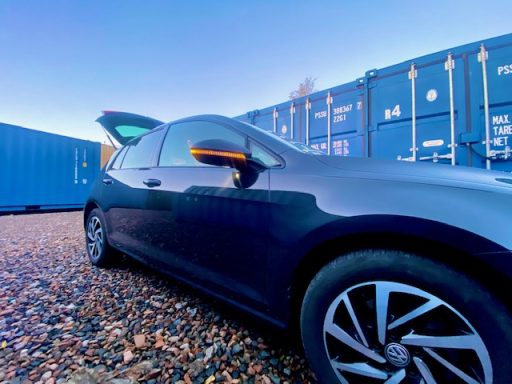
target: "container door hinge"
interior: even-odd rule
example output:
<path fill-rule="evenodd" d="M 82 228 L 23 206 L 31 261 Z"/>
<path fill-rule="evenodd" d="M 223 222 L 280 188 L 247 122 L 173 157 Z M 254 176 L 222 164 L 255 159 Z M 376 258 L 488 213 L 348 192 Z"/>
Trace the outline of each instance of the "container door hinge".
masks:
<path fill-rule="evenodd" d="M 326 99 L 326 104 L 328 105 L 332 104 L 333 100 L 333 99 L 330 92 L 329 91 Z"/>
<path fill-rule="evenodd" d="M 484 45 L 482 43 L 480 50 L 478 54 L 478 62 L 488 61 L 488 51 L 486 50 Z"/>
<path fill-rule="evenodd" d="M 448 56 L 448 58 L 444 65 L 445 71 L 447 71 L 455 69 L 455 60 L 453 60 L 451 53 Z"/>
<path fill-rule="evenodd" d="M 278 113 L 277 108 L 274 108 L 273 113 L 273 132 L 276 133 L 277 133 L 277 123 Z"/>
<path fill-rule="evenodd" d="M 411 70 L 408 73 L 408 79 L 411 80 L 414 78 L 417 78 L 418 74 L 417 70 L 414 64 L 411 66 Z"/>

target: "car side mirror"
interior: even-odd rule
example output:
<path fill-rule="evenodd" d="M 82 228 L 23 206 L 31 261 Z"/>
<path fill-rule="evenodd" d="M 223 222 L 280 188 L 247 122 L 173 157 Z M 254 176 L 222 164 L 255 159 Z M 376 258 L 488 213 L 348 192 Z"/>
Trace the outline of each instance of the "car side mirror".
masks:
<path fill-rule="evenodd" d="M 258 174 L 267 167 L 258 160 L 252 159 L 251 154 L 246 148 L 237 144 L 224 140 L 215 140 L 202 141 L 192 145 L 190 151 L 193 157 L 198 161 L 205 164 L 235 168 L 237 171 L 233 172 L 233 182 L 236 187 L 240 189 L 248 188 L 254 184 L 258 178 Z"/>
<path fill-rule="evenodd" d="M 246 148 L 237 144 L 224 140 L 214 139 L 201 141 L 193 145 L 190 149 L 192 156 L 198 161 L 205 164 L 220 166 L 225 166 L 234 168 L 241 172 L 255 171 L 258 172 L 266 167 L 258 161 L 252 160 L 250 151 Z"/>

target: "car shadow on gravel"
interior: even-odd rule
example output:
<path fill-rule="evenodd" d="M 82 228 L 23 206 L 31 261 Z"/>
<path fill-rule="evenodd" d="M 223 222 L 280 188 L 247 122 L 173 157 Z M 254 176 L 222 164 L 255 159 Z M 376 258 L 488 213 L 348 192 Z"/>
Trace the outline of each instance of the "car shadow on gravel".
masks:
<path fill-rule="evenodd" d="M 140 274 L 162 282 L 171 289 L 179 289 L 182 293 L 193 295 L 203 303 L 211 307 L 223 318 L 233 322 L 237 322 L 245 328 L 250 329 L 264 336 L 269 343 L 273 341 L 282 348 L 293 350 L 299 354 L 304 355 L 304 353 L 297 329 L 284 329 L 263 320 L 229 303 L 208 294 L 171 276 L 150 267 L 127 255 L 123 255 L 123 260 L 115 267 L 119 269 L 124 269 L 134 274 Z"/>

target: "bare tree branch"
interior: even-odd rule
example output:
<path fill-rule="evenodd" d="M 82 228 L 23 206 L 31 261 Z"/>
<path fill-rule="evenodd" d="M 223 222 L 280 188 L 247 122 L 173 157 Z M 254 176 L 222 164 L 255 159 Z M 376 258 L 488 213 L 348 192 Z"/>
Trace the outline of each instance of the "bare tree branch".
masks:
<path fill-rule="evenodd" d="M 300 83 L 298 89 L 293 91 L 289 93 L 289 99 L 292 100 L 300 97 L 309 95 L 315 91 L 315 84 L 316 78 L 309 76 L 310 77 L 306 77 L 304 81 Z"/>

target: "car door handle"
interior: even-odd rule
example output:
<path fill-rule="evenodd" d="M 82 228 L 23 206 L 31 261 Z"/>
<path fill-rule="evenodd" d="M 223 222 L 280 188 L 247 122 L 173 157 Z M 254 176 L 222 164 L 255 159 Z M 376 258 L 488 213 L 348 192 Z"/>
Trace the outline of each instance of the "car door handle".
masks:
<path fill-rule="evenodd" d="M 147 179 L 143 181 L 144 184 L 149 187 L 153 187 L 160 186 L 161 184 L 161 180 L 157 179 Z"/>
<path fill-rule="evenodd" d="M 101 181 L 106 185 L 110 185 L 113 184 L 113 179 L 109 178 L 105 178 Z"/>

